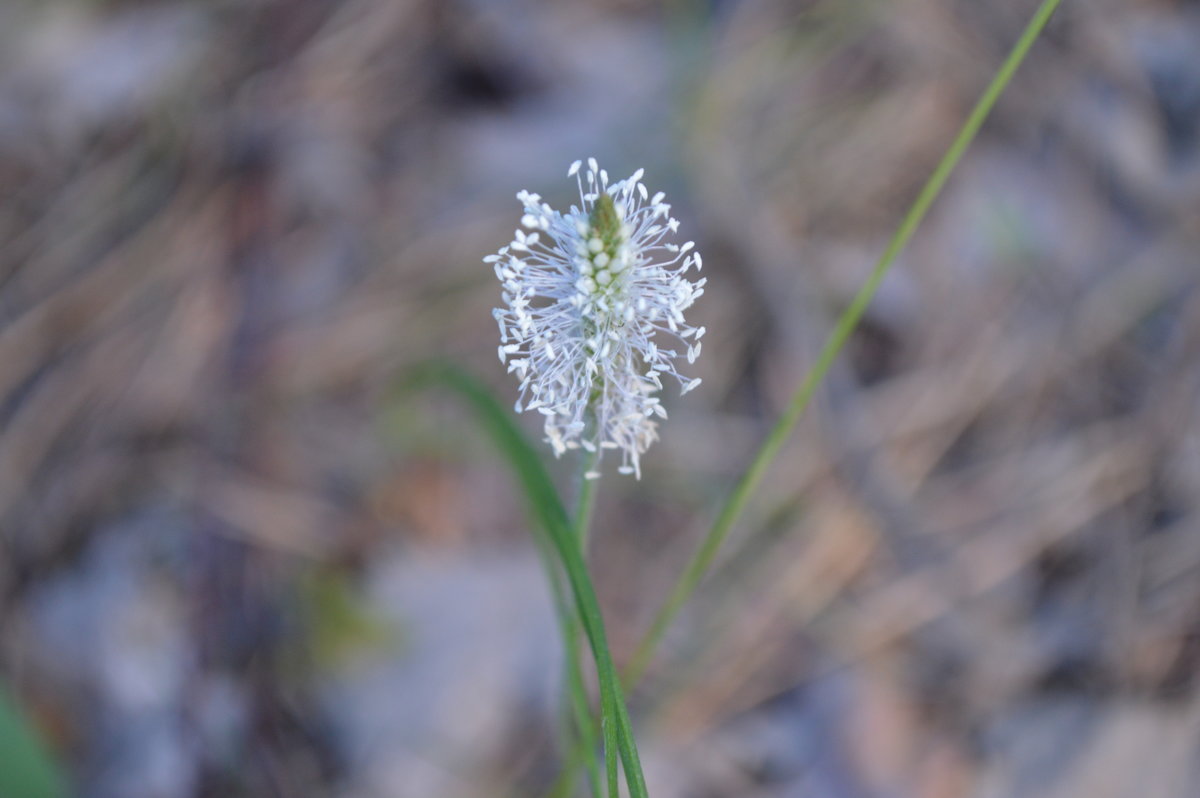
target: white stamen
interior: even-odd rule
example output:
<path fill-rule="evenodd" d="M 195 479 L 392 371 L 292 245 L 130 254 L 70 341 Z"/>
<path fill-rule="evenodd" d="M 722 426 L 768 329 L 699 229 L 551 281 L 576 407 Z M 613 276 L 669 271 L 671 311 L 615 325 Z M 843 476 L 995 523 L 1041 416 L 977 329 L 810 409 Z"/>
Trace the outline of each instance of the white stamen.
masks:
<path fill-rule="evenodd" d="M 589 157 L 585 176 L 579 177 L 584 161 L 572 162 L 567 175 L 578 180 L 581 206 L 562 213 L 541 202 L 541 197 L 525 190 L 516 194 L 524 208 L 520 226 L 507 246 L 483 261 L 494 266 L 505 306 L 494 311 L 501 339 L 496 355 L 521 380 L 515 411 L 531 410 L 543 415 L 546 439 L 556 456 L 577 448 L 589 451 L 616 449 L 622 454 L 618 472 L 640 477 L 640 457 L 657 438 L 657 423 L 668 414 L 657 397 L 666 376 L 678 380 L 684 394 L 701 382 L 681 375 L 675 365 L 685 357 L 691 363 L 699 356 L 704 328 L 687 326 L 682 313 L 703 293 L 704 279 L 693 283 L 683 276 L 693 263 L 699 271 L 703 262 L 689 241 L 681 247 L 662 239 L 678 227 L 662 192 L 649 196 L 641 168 L 628 178 L 610 184 L 608 173 Z M 603 193 L 611 197 L 616 220 L 593 220 L 595 207 Z M 653 339 L 660 334 L 683 341 L 683 347 L 661 349 Z M 587 473 L 588 479 L 599 477 L 598 469 Z"/>

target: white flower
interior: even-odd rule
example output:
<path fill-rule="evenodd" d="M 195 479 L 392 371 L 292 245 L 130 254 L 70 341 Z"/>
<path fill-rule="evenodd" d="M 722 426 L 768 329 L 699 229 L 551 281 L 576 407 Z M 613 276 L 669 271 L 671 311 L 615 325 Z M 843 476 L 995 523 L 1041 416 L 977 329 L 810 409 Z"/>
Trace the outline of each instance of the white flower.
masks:
<path fill-rule="evenodd" d="M 521 225 L 511 243 L 487 258 L 503 285 L 504 307 L 493 311 L 500 330 L 499 358 L 520 378 L 520 395 L 515 410 L 536 410 L 545 416 L 545 434 L 557 457 L 569 449 L 621 449 L 621 473 L 640 475 L 639 457 L 657 437 L 656 418 L 667 418 L 658 396 L 664 374 L 678 380 L 684 394 L 701 382 L 680 375 L 675 362 L 685 357 L 690 364 L 699 355 L 704 328 L 685 325 L 683 313 L 703 293 L 704 279 L 693 282 L 685 275 L 692 266 L 699 272 L 702 262 L 691 241 L 680 246 L 663 241 L 679 228 L 661 192 L 649 197 L 640 168 L 630 178 L 610 184 L 607 173 L 591 157 L 583 174 L 578 160 L 567 173 L 577 179 L 581 205 L 561 214 L 527 190 L 516 194 L 524 207 Z M 673 343 L 664 349 L 653 340 L 660 332 Z"/>

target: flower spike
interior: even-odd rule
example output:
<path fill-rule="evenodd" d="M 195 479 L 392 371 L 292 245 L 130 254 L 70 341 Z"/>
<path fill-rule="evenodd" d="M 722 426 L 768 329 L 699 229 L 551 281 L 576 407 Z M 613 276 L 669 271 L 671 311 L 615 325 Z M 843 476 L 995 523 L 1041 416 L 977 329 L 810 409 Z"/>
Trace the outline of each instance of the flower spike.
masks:
<path fill-rule="evenodd" d="M 499 358 L 520 380 L 516 410 L 535 410 L 543 415 L 546 438 L 556 456 L 581 447 L 587 451 L 622 450 L 620 472 L 640 476 L 640 457 L 657 437 L 657 419 L 667 418 L 658 396 L 664 374 L 678 381 L 684 394 L 701 383 L 678 373 L 675 361 L 695 362 L 704 330 L 686 325 L 683 314 L 703 292 L 706 279 L 688 280 L 688 269 L 703 265 L 691 242 L 679 246 L 664 240 L 679 227 L 661 191 L 649 198 L 640 169 L 627 179 L 612 183 L 593 157 L 572 163 L 567 175 L 576 179 L 581 203 L 563 214 L 541 201 L 540 196 L 523 190 L 516 195 L 525 210 L 511 243 L 487 258 L 501 283 L 504 306 L 492 312 L 500 328 Z M 662 348 L 653 340 L 659 333 L 684 349 Z M 594 468 L 586 476 L 600 476 Z"/>

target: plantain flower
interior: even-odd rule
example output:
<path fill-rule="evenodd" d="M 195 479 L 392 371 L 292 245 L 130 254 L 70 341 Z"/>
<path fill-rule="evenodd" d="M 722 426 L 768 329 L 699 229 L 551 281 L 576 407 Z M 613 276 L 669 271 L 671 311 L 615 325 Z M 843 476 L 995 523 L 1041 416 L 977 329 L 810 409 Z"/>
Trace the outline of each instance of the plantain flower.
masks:
<path fill-rule="evenodd" d="M 499 358 L 520 380 L 516 412 L 533 410 L 543 415 L 545 435 L 556 456 L 579 447 L 591 453 L 614 448 L 622 453 L 619 472 L 640 477 L 639 458 L 657 438 L 657 421 L 668 417 L 659 399 L 664 377 L 676 380 L 685 394 L 701 383 L 678 372 L 679 361 L 695 362 L 705 328 L 686 325 L 683 314 L 702 293 L 706 279 L 689 280 L 688 271 L 701 269 L 702 260 L 690 241 L 680 246 L 666 240 L 679 229 L 662 192 L 649 196 L 641 168 L 628 178 L 612 183 L 593 157 L 584 171 L 581 160 L 572 164 L 567 175 L 576 179 L 581 204 L 561 213 L 527 190 L 516 194 L 525 211 L 512 241 L 496 254 L 487 257 L 503 287 L 503 307 L 493 311 L 500 333 Z M 586 476 L 599 477 L 594 468 Z"/>

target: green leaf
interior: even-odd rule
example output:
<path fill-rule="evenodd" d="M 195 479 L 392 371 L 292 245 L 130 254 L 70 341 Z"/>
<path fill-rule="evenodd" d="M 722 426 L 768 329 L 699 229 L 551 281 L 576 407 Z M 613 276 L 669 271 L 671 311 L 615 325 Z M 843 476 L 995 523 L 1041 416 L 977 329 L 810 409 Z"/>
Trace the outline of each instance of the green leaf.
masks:
<path fill-rule="evenodd" d="M 0 796 L 7 798 L 61 798 L 67 794 L 64 778 L 34 729 L 5 690 L 0 686 Z"/>
<path fill-rule="evenodd" d="M 601 719 L 609 797 L 618 798 L 616 757 L 619 753 L 631 798 L 647 798 L 645 782 L 620 682 L 609 648 L 597 597 L 585 565 L 580 547 L 567 512 L 537 450 L 533 447 L 507 410 L 484 385 L 463 371 L 446 363 L 429 363 L 412 371 L 401 384 L 402 390 L 409 391 L 435 385 L 452 391 L 465 400 L 507 461 L 522 488 L 532 513 L 557 554 L 570 586 L 577 613 L 592 652 L 599 680 L 601 700 Z"/>

